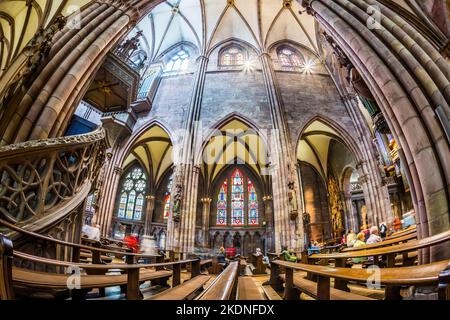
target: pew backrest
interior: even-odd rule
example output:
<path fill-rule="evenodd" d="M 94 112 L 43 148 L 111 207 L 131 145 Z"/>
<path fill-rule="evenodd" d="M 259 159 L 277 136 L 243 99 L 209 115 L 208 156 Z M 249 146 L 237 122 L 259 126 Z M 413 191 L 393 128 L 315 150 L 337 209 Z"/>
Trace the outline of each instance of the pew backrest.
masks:
<path fill-rule="evenodd" d="M 236 291 L 238 272 L 239 261 L 232 261 L 220 274 L 195 300 L 229 300 L 232 298 Z"/>
<path fill-rule="evenodd" d="M 378 243 L 369 244 L 361 247 L 353 247 L 345 248 L 340 252 L 346 252 L 364 250 L 368 249 L 379 248 L 395 244 L 398 244 L 402 242 L 406 242 L 417 238 L 417 234 L 415 233 L 410 233 L 400 237 L 390 238 L 392 239 L 387 239 Z"/>
<path fill-rule="evenodd" d="M 446 242 L 450 240 L 450 230 L 445 231 L 430 237 L 417 240 L 410 241 L 405 243 L 384 247 L 372 249 L 365 249 L 357 251 L 353 251 L 337 253 L 325 254 L 314 254 L 309 256 L 310 259 L 344 259 L 351 258 L 366 257 L 388 255 L 396 254 L 401 253 L 405 253 L 432 246 L 440 244 Z"/>

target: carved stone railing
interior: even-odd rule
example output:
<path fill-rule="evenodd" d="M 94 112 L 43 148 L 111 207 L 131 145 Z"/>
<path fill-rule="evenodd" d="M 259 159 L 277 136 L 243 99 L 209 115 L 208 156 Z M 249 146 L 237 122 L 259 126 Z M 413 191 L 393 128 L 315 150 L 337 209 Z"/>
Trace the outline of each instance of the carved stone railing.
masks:
<path fill-rule="evenodd" d="M 36 226 L 40 224 L 43 228 L 47 224 L 62 218 L 82 202 L 89 191 L 91 185 L 97 177 L 104 161 L 106 148 L 105 131 L 100 128 L 88 134 L 32 141 L 0 147 L 0 218 L 19 225 Z"/>

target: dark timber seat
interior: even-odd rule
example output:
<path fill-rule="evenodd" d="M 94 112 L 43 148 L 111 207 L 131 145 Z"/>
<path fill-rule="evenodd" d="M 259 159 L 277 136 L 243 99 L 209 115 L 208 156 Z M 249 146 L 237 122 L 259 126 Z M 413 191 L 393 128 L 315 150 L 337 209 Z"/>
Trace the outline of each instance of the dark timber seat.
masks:
<path fill-rule="evenodd" d="M 237 282 L 239 261 L 232 261 L 217 277 L 195 300 L 232 300 L 235 294 Z"/>
<path fill-rule="evenodd" d="M 336 266 L 341 267 L 345 265 L 345 260 L 350 258 L 371 257 L 375 257 L 375 261 L 380 256 L 386 255 L 388 260 L 387 264 L 388 268 L 394 266 L 395 260 L 395 256 L 398 254 L 403 254 L 443 243 L 450 240 L 450 230 L 446 231 L 433 236 L 417 240 L 413 240 L 408 242 L 385 247 L 370 249 L 363 248 L 363 250 L 326 254 L 313 254 L 308 257 L 309 260 L 318 260 L 322 259 L 327 260 L 334 259 L 336 262 Z"/>
<path fill-rule="evenodd" d="M 312 283 L 303 281 L 299 282 L 302 278 L 297 278 L 293 271 L 296 270 L 307 272 L 317 276 L 316 289 L 316 295 L 318 300 L 329 300 L 332 296 L 332 291 L 330 285 L 330 278 L 335 278 L 335 285 L 337 280 L 352 281 L 360 283 L 367 283 L 374 277 L 374 273 L 364 269 L 343 268 L 296 263 L 275 260 L 271 262 L 272 268 L 270 282 L 271 286 L 276 290 L 282 289 L 282 281 L 285 281 L 284 296 L 286 300 L 299 299 L 298 290 L 295 281 L 296 279 L 298 286 L 313 293 Z M 446 260 L 437 262 L 410 267 L 388 268 L 376 269 L 378 284 L 386 286 L 385 299 L 401 299 L 400 294 L 400 287 L 411 286 L 437 286 L 440 281 L 440 276 L 448 267 L 450 260 Z M 286 271 L 285 277 L 280 277 L 280 266 L 284 267 Z M 340 288 L 336 288 L 342 291 L 349 291 Z"/>
<path fill-rule="evenodd" d="M 318 300 L 318 292 L 317 283 L 313 281 L 305 279 L 302 274 L 294 274 L 294 278 L 293 283 L 296 288 L 300 291 Z M 330 287 L 330 300 L 376 300 L 371 298 L 336 289 Z M 279 275 L 283 282 L 285 281 L 285 275 Z"/>
<path fill-rule="evenodd" d="M 187 281 L 176 287 L 166 290 L 159 294 L 150 297 L 145 300 L 190 300 L 195 293 L 203 288 L 204 284 L 211 278 L 211 276 L 205 275 L 199 275 Z"/>
<path fill-rule="evenodd" d="M 282 297 L 269 285 L 262 285 L 262 288 L 265 295 L 268 300 L 282 300 Z"/>
<path fill-rule="evenodd" d="M 250 265 L 250 270 L 251 270 L 253 274 L 265 274 L 266 272 L 266 266 L 263 262 L 263 255 L 259 255 L 253 254 L 251 255 L 251 259 L 252 263 Z"/>
<path fill-rule="evenodd" d="M 257 286 L 252 277 L 239 277 L 238 282 L 238 286 L 237 291 L 236 300 L 266 300 L 265 297 L 260 291 Z"/>
<path fill-rule="evenodd" d="M 14 285 L 38 288 L 55 289 L 67 289 L 69 275 L 63 274 L 52 274 L 13 267 L 12 273 Z M 126 285 L 128 280 L 126 274 L 122 274 L 118 275 L 80 275 L 80 289 L 86 289 L 112 287 L 115 286 Z M 169 278 L 173 275 L 171 271 L 163 270 L 159 271 L 151 270 L 141 270 L 139 273 L 139 282 L 143 282 L 158 279 Z"/>

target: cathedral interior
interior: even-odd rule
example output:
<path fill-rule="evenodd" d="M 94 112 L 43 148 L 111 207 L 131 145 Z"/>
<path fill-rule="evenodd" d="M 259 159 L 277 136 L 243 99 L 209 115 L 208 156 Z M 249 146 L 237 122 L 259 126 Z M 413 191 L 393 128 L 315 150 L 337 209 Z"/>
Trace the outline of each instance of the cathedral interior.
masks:
<path fill-rule="evenodd" d="M 318 300 L 371 298 L 450 299 L 450 64 L 450 1 L 442 0 L 70 0 L 0 1 L 0 299 L 87 299 L 96 288 L 100 297 L 116 294 L 131 299 L 167 299 L 167 292 L 153 287 L 161 287 L 197 299 L 304 299 L 305 294 Z M 382 289 L 367 292 L 349 283 L 353 271 L 380 263 Z M 348 234 L 377 233 L 384 227 L 383 241 L 364 248 L 350 248 Z M 82 269 L 81 289 L 66 287 L 65 282 L 72 262 Z M 232 278 L 236 285 L 220 297 L 212 295 L 221 282 Z M 343 272 L 341 278 L 325 274 L 327 264 Z M 129 267 L 129 271 L 107 277 L 111 268 L 121 269 L 120 263 Z M 417 268 L 416 278 L 407 278 L 404 268 Z M 128 246 L 131 237 L 140 243 L 140 249 Z M 197 291 L 184 284 L 195 281 Z M 87 228 L 98 233 L 91 239 Z M 217 257 L 225 251 L 223 264 Z M 405 289 L 414 288 L 408 296 Z"/>

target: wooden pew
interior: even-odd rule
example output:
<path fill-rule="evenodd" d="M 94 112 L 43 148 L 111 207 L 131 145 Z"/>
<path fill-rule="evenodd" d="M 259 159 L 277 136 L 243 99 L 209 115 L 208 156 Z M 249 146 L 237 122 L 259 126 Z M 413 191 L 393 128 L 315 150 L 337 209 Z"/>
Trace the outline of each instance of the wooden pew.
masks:
<path fill-rule="evenodd" d="M 417 232 L 417 228 L 415 227 L 411 227 L 397 232 L 395 232 L 391 234 L 387 237 L 386 236 L 386 240 L 392 239 L 404 236 L 410 234 L 418 233 Z"/>
<path fill-rule="evenodd" d="M 83 299 L 85 291 L 95 288 L 102 288 L 126 285 L 127 298 L 134 300 L 142 298 L 139 288 L 139 284 L 146 281 L 165 281 L 172 276 L 172 286 L 178 286 L 181 282 L 181 263 L 189 263 L 193 264 L 191 277 L 193 278 L 199 275 L 199 260 L 189 260 L 167 263 L 141 264 L 87 264 L 62 261 L 39 257 L 13 250 L 12 243 L 10 239 L 0 234 L 0 274 L 1 278 L 0 287 L 0 299 L 14 299 L 14 286 L 51 289 L 69 289 L 68 286 L 74 280 L 75 289 L 71 290 L 73 299 Z M 59 274 L 39 272 L 31 270 L 19 268 L 13 266 L 13 257 L 37 263 L 68 268 L 72 270 L 80 270 L 80 275 L 72 276 L 69 274 Z M 110 270 L 123 270 L 127 274 L 111 275 L 105 275 Z M 88 272 L 93 270 L 101 270 L 103 274 L 99 275 L 93 275 Z M 172 267 L 172 271 L 163 269 L 170 266 Z M 84 270 L 87 274 L 82 274 L 81 270 Z M 148 270 L 153 267 L 156 270 Z"/>
<path fill-rule="evenodd" d="M 238 285 L 237 289 L 236 300 L 266 300 L 266 299 L 263 293 L 261 293 L 257 286 L 252 277 L 239 277 L 238 280 Z"/>
<path fill-rule="evenodd" d="M 194 299 L 197 300 L 231 300 L 235 297 L 237 284 L 239 261 L 232 261 L 201 294 Z"/>
<path fill-rule="evenodd" d="M 266 266 L 263 262 L 263 255 L 260 255 L 252 254 L 251 257 L 252 262 L 251 260 L 250 270 L 251 270 L 253 274 L 266 274 Z"/>
<path fill-rule="evenodd" d="M 315 297 L 319 300 L 328 300 L 333 299 L 338 300 L 347 299 L 345 300 L 368 299 L 368 298 L 356 296 L 355 294 L 331 288 L 330 283 L 330 278 L 339 279 L 347 281 L 353 281 L 361 283 L 368 283 L 374 275 L 365 269 L 356 269 L 322 266 L 299 263 L 294 263 L 276 260 L 272 262 L 272 270 L 270 283 L 275 290 L 280 290 L 282 287 L 282 282 L 285 281 L 284 294 L 286 300 L 299 299 L 299 290 Z M 450 260 L 446 260 L 428 264 L 409 267 L 379 269 L 379 284 L 392 287 L 399 288 L 403 286 L 438 286 L 440 279 L 440 275 L 444 269 L 449 268 Z M 316 275 L 318 279 L 316 283 L 305 279 L 298 274 L 294 274 L 294 270 L 304 271 Z M 398 299 L 400 295 L 394 295 L 386 293 L 385 299 Z M 281 275 L 279 271 L 279 266 L 283 266 L 286 270 L 286 275 Z"/>
<path fill-rule="evenodd" d="M 176 287 L 166 290 L 159 294 L 150 297 L 145 300 L 191 300 L 198 291 L 203 289 L 204 284 L 212 277 L 208 275 L 200 275 L 190 279 L 186 281 L 182 284 Z"/>
<path fill-rule="evenodd" d="M 71 262 L 80 262 L 80 255 L 83 250 L 91 253 L 92 263 L 98 264 L 102 263 L 101 255 L 114 255 L 117 257 L 125 257 L 127 263 L 134 264 L 138 259 L 143 258 L 153 259 L 156 262 L 162 262 L 162 256 L 158 255 L 154 255 L 134 253 L 127 251 L 128 249 L 121 248 L 120 251 L 113 251 L 115 250 L 101 248 L 101 243 L 97 241 L 87 239 L 92 245 L 87 245 L 72 243 L 39 234 L 23 229 L 4 220 L 0 219 L 0 224 L 14 231 L 31 237 L 37 240 L 42 240 L 57 245 L 68 247 L 72 249 L 72 253 Z"/>
<path fill-rule="evenodd" d="M 383 247 L 401 243 L 416 239 L 418 234 L 414 233 L 410 233 L 399 237 L 391 238 L 380 242 L 378 243 L 369 244 L 361 247 L 351 247 L 342 249 L 341 252 L 346 252 L 363 250 Z"/>
<path fill-rule="evenodd" d="M 393 267 L 394 265 L 396 255 L 410 252 L 429 247 L 446 242 L 450 240 L 450 230 L 446 231 L 430 237 L 390 246 L 372 249 L 366 249 L 354 251 L 326 254 L 313 254 L 308 257 L 309 260 L 321 260 L 319 259 L 329 260 L 334 259 L 337 267 L 341 267 L 345 265 L 345 260 L 350 258 L 369 257 L 374 257 L 376 262 L 379 256 L 387 255 L 387 267 Z"/>

